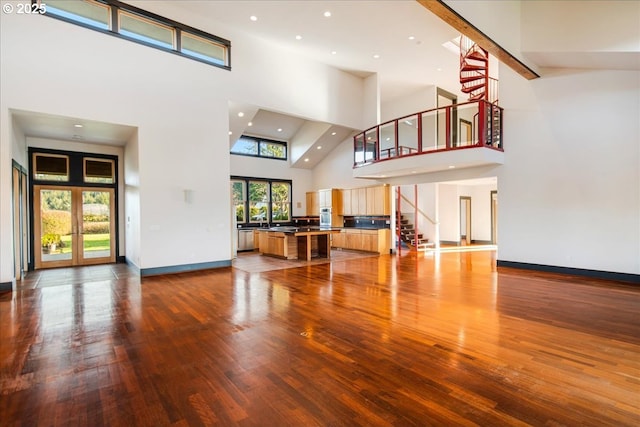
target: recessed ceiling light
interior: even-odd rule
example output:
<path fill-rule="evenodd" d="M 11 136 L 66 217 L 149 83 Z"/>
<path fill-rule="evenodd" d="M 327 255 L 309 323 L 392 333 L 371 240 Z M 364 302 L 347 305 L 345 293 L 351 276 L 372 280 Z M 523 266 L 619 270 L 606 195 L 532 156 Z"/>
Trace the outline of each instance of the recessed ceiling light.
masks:
<path fill-rule="evenodd" d="M 74 124 L 74 127 L 79 128 L 83 128 L 83 125 L 81 124 Z"/>
<path fill-rule="evenodd" d="M 448 166 L 449 169 L 452 169 L 456 167 L 453 165 Z"/>
<path fill-rule="evenodd" d="M 252 126 L 254 124 L 252 122 L 248 122 L 248 126 Z"/>
<path fill-rule="evenodd" d="M 301 40 L 302 38 L 302 36 L 301 35 L 297 35 L 295 36 L 296 40 Z"/>
<path fill-rule="evenodd" d="M 278 132 L 282 132 L 283 129 L 282 128 L 278 128 L 277 130 Z"/>
<path fill-rule="evenodd" d="M 336 55 L 337 53 L 337 51 L 331 51 L 332 56 L 333 55 Z"/>
<path fill-rule="evenodd" d="M 338 133 L 336 132 L 332 132 L 331 135 L 334 136 Z"/>
<path fill-rule="evenodd" d="M 307 162 L 309 161 L 309 158 L 305 158 L 304 161 Z"/>
<path fill-rule="evenodd" d="M 325 11 L 324 13 L 324 17 L 331 17 L 331 12 L 329 11 Z"/>
<path fill-rule="evenodd" d="M 231 135 L 234 133 L 231 131 L 229 131 L 228 134 Z"/>
<path fill-rule="evenodd" d="M 415 171 L 411 171 L 412 174 L 415 174 L 417 172 Z"/>
<path fill-rule="evenodd" d="M 407 38 L 410 40 L 414 40 L 415 38 L 416 37 L 412 35 Z"/>
<path fill-rule="evenodd" d="M 442 71 L 442 68 L 438 67 L 440 68 L 437 68 L 438 73 L 439 72 Z"/>
<path fill-rule="evenodd" d="M 254 21 L 254 22 L 258 20 L 257 16 L 253 15 L 248 18 L 252 21 Z"/>
<path fill-rule="evenodd" d="M 244 115 L 244 113 L 243 112 L 239 112 L 238 115 L 238 117 L 243 117 Z"/>
<path fill-rule="evenodd" d="M 322 149 L 322 146 L 317 146 L 317 148 L 318 150 Z"/>
<path fill-rule="evenodd" d="M 378 54 L 374 54 L 373 57 L 375 59 L 379 59 L 380 57 L 380 55 Z"/>

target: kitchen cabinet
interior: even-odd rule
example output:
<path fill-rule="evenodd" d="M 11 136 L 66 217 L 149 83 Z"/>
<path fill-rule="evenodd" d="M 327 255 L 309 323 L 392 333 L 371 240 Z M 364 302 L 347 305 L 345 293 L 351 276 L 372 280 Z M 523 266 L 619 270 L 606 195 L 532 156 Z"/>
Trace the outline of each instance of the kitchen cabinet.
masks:
<path fill-rule="evenodd" d="M 357 191 L 357 195 L 358 211 L 358 215 L 367 215 L 366 204 L 366 188 L 358 188 Z"/>
<path fill-rule="evenodd" d="M 351 198 L 352 190 L 350 189 L 343 189 L 342 192 L 342 197 L 343 215 L 348 216 L 349 216 L 353 215 L 352 206 L 352 202 Z"/>
<path fill-rule="evenodd" d="M 389 253 L 391 235 L 389 229 L 367 229 L 345 228 L 340 233 L 333 236 L 332 247 L 370 252 L 375 252 L 381 254 Z"/>
<path fill-rule="evenodd" d="M 318 216 L 320 211 L 319 200 L 319 192 L 306 192 L 306 216 Z"/>
<path fill-rule="evenodd" d="M 319 208 L 331 208 L 334 215 L 343 215 L 342 190 L 338 189 L 324 189 L 318 191 L 319 197 Z"/>
<path fill-rule="evenodd" d="M 383 186 L 366 187 L 366 200 L 367 206 L 366 211 L 366 215 L 390 215 L 391 210 L 390 201 L 390 193 L 389 186 Z"/>

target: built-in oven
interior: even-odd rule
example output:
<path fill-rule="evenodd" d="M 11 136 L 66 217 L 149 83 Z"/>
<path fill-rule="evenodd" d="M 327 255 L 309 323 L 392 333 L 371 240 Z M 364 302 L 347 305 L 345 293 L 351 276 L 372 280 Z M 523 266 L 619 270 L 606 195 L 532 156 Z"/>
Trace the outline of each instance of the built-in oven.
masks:
<path fill-rule="evenodd" d="M 320 217 L 319 224 L 321 228 L 326 227 L 330 227 L 332 226 L 331 222 L 331 208 L 326 207 L 328 208 L 321 208 L 320 211 Z"/>

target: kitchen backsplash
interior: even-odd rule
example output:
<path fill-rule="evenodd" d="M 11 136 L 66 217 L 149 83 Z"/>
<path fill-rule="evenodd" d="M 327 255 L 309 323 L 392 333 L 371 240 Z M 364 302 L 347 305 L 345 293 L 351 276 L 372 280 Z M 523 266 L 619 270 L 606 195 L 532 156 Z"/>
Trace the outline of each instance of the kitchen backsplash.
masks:
<path fill-rule="evenodd" d="M 344 223 L 343 227 L 348 228 L 354 228 L 377 229 L 390 229 L 390 216 L 344 216 Z"/>

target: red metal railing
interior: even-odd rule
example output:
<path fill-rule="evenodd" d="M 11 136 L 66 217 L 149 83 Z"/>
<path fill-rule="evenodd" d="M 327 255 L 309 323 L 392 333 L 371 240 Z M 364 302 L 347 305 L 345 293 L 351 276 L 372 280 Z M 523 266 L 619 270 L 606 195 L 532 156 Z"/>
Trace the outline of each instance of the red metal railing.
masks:
<path fill-rule="evenodd" d="M 392 159 L 429 153 L 477 147 L 488 147 L 503 151 L 502 132 L 502 119 L 503 109 L 489 101 L 480 100 L 423 111 L 389 121 L 370 128 L 354 136 L 354 167 Z"/>

